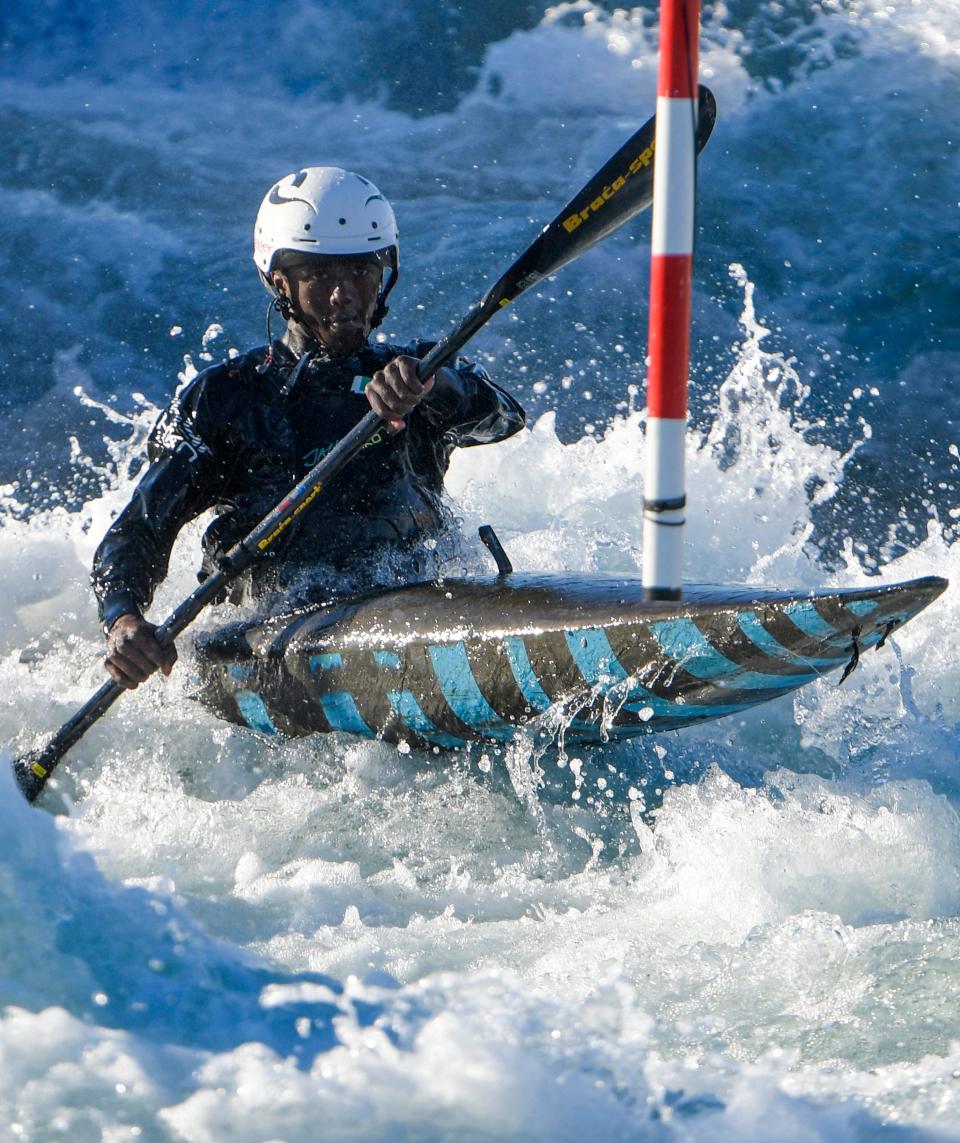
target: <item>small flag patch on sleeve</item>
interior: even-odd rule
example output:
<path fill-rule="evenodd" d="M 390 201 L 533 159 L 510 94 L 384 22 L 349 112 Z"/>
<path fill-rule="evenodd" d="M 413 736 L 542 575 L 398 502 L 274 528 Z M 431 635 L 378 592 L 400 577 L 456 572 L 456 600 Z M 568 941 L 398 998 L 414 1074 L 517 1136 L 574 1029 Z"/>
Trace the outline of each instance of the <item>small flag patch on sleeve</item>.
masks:
<path fill-rule="evenodd" d="M 358 375 L 354 377 L 351 388 L 351 392 L 359 394 L 362 394 L 372 379 L 370 376 Z"/>

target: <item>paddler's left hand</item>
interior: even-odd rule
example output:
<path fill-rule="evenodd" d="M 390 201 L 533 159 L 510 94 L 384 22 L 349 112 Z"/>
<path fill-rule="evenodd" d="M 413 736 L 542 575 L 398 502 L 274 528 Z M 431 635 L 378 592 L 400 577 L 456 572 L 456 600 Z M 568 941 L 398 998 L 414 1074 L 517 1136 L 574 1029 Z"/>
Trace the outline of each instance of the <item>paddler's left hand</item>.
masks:
<path fill-rule="evenodd" d="M 422 383 L 418 375 L 419 360 L 409 356 L 399 356 L 373 375 L 365 390 L 365 394 L 374 412 L 387 421 L 395 431 L 404 428 L 404 418 L 434 387 L 434 377 Z"/>

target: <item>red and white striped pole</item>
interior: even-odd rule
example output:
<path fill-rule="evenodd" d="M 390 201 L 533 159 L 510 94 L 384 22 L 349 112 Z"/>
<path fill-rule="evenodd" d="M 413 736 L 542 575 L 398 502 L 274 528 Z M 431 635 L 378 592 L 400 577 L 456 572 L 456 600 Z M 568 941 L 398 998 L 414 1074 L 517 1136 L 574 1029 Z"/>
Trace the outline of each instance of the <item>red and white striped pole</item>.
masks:
<path fill-rule="evenodd" d="M 658 92 L 656 126 L 648 351 L 649 357 L 646 442 L 642 581 L 648 600 L 682 598 L 682 542 L 686 498 L 684 454 L 687 410 L 694 213 L 698 79 L 699 0 L 661 0 Z"/>

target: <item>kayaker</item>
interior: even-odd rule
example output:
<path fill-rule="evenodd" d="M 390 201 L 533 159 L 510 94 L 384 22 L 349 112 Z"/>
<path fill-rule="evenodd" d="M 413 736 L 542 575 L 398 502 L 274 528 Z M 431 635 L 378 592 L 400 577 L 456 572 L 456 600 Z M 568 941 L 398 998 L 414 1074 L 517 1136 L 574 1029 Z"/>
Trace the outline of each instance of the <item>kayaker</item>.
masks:
<path fill-rule="evenodd" d="M 143 615 L 165 573 L 175 537 L 186 523 L 210 508 L 216 513 L 203 538 L 203 577 L 371 407 L 389 423 L 316 502 L 232 590 L 233 601 L 284 606 L 437 574 L 441 542 L 452 522 L 442 502 L 443 480 L 453 448 L 503 441 L 524 426 L 523 408 L 479 367 L 460 360 L 421 384 L 416 367 L 433 342 L 389 345 L 369 338 L 383 320 L 399 269 L 399 244 L 394 211 L 375 185 L 361 176 L 335 167 L 307 167 L 278 180 L 263 199 L 255 222 L 254 261 L 271 296 L 265 345 L 206 370 L 179 390 L 151 433 L 148 446 L 149 466 L 127 507 L 108 530 L 95 555 L 92 576 L 107 644 L 105 668 L 114 681 L 132 689 L 158 669 L 169 675 L 177 652 L 158 643 L 154 627 Z M 270 328 L 273 311 L 287 322 L 282 336 L 274 341 Z"/>

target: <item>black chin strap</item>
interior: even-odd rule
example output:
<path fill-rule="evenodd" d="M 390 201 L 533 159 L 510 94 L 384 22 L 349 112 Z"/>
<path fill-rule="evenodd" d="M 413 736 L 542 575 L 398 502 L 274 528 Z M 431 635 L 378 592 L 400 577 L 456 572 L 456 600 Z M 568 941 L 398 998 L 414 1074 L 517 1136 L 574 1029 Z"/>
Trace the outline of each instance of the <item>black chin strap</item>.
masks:
<path fill-rule="evenodd" d="M 374 312 L 371 323 L 371 329 L 377 328 L 382 322 L 389 311 L 386 300 L 389 294 L 395 285 L 398 278 L 398 272 L 397 268 L 391 265 L 389 268 L 389 277 L 378 298 L 377 306 Z"/>
<path fill-rule="evenodd" d="M 266 335 L 267 357 L 263 365 L 268 365 L 272 359 L 273 334 L 272 333 L 272 318 L 274 310 L 280 312 L 281 316 L 285 317 L 280 302 L 281 295 L 275 294 L 268 304 L 266 312 Z"/>

